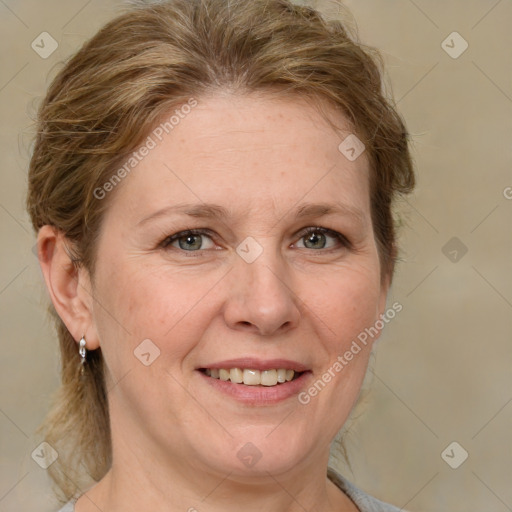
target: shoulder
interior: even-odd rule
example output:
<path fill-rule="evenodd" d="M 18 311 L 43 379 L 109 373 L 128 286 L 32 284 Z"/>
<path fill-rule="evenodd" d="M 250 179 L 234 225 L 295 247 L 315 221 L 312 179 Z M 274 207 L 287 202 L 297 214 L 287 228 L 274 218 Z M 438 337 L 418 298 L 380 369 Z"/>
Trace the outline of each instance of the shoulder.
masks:
<path fill-rule="evenodd" d="M 355 504 L 359 508 L 360 512 L 401 512 L 401 509 L 389 504 L 387 504 L 369 495 L 355 486 L 347 480 L 340 474 L 332 468 L 328 468 L 327 473 L 329 479 L 343 491 Z M 74 500 L 72 500 L 67 503 L 57 512 L 74 512 Z"/>
<path fill-rule="evenodd" d="M 383 502 L 369 495 L 352 484 L 336 471 L 329 467 L 327 472 L 328 478 L 344 492 L 355 504 L 359 508 L 360 512 L 399 512 L 403 510 L 391 505 Z"/>
<path fill-rule="evenodd" d="M 58 512 L 74 512 L 74 506 L 75 500 L 71 500 L 67 502 Z"/>

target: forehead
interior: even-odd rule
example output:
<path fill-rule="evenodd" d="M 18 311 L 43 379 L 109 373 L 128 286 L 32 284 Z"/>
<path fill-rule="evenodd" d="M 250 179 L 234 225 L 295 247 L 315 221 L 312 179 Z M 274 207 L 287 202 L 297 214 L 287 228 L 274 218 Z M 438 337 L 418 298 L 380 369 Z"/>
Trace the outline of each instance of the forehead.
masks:
<path fill-rule="evenodd" d="M 334 122 L 343 129 L 335 131 L 309 100 L 300 97 L 280 98 L 265 96 L 217 95 L 197 100 L 197 105 L 192 109 L 173 108 L 150 133 L 145 142 L 151 148 L 132 170 L 117 191 L 119 198 L 113 201 L 127 204 L 132 212 L 142 215 L 177 202 L 214 203 L 251 212 L 272 209 L 279 215 L 298 201 L 313 202 L 335 201 L 369 212 L 368 161 L 364 153 L 354 160 L 349 160 L 339 148 L 341 142 L 351 133 L 349 125 L 339 112 L 331 111 Z"/>

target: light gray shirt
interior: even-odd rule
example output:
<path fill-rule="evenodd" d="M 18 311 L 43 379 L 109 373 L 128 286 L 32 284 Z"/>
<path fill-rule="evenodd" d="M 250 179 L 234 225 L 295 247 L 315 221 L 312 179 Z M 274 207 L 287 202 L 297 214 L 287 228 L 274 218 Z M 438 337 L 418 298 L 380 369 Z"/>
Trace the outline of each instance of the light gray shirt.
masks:
<path fill-rule="evenodd" d="M 399 512 L 403 510 L 391 505 L 385 503 L 372 497 L 353 485 L 340 474 L 332 468 L 328 468 L 327 474 L 330 480 L 336 485 L 352 500 L 359 510 L 361 512 Z M 74 512 L 74 504 L 78 498 L 71 500 L 58 512 Z"/>

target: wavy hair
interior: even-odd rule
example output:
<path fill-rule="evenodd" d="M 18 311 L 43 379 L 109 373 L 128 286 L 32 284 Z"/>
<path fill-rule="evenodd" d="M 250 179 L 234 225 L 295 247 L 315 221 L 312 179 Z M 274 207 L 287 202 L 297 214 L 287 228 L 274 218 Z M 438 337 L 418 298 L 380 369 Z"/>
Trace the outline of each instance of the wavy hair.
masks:
<path fill-rule="evenodd" d="M 107 24 L 69 59 L 54 79 L 38 110 L 35 143 L 29 167 L 27 207 L 35 232 L 44 225 L 52 225 L 62 232 L 69 242 L 69 253 L 75 265 L 85 267 L 93 278 L 98 235 L 103 216 L 115 192 L 100 202 L 93 191 L 104 184 L 158 123 L 162 116 L 192 97 L 199 99 L 220 89 L 240 94 L 258 92 L 288 96 L 296 94 L 342 111 L 365 146 L 370 164 L 371 216 L 381 264 L 381 275 L 391 278 L 397 256 L 395 226 L 392 206 L 397 197 L 414 189 L 414 175 L 406 129 L 392 102 L 384 92 L 381 59 L 377 51 L 363 45 L 350 35 L 341 21 L 328 18 L 315 9 L 282 0 L 169 0 L 133 6 Z M 112 455 L 107 394 L 101 349 L 89 352 L 85 377 L 80 377 L 78 352 L 75 340 L 50 304 L 59 340 L 61 356 L 61 386 L 41 430 L 47 442 L 58 450 L 59 458 L 48 470 L 66 500 L 91 479 L 99 481 L 110 468 Z"/>

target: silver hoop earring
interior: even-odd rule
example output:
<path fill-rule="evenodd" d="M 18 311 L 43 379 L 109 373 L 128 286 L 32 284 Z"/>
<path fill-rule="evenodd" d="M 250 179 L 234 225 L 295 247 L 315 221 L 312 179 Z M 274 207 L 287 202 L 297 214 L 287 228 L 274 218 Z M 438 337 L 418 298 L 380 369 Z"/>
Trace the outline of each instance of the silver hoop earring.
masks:
<path fill-rule="evenodd" d="M 84 372 L 84 366 L 86 362 L 86 353 L 87 355 L 86 344 L 85 335 L 83 335 L 79 342 L 79 354 L 81 358 L 81 373 L 83 376 Z"/>

